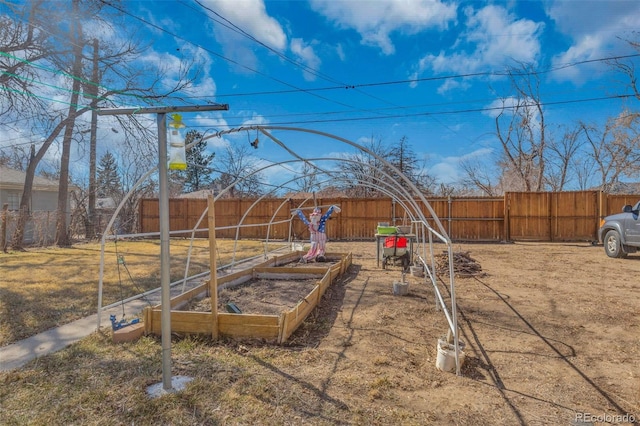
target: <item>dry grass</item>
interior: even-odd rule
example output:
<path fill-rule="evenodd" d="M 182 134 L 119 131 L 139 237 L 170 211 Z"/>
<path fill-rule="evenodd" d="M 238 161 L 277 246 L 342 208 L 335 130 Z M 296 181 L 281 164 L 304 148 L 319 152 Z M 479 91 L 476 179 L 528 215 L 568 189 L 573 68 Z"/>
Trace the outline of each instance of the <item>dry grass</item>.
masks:
<path fill-rule="evenodd" d="M 319 308 L 297 332 L 295 342 L 283 347 L 262 344 L 258 341 L 213 341 L 204 337 L 174 337 L 172 347 L 172 374 L 188 376 L 193 379 L 183 391 L 151 399 L 146 392 L 150 385 L 159 383 L 162 378 L 162 350 L 159 338 L 148 336 L 131 343 L 114 344 L 109 333 L 95 333 L 62 351 L 37 359 L 18 371 L 0 373 L 0 403 L 4 411 L 3 425 L 75 424 L 94 425 L 290 425 L 304 424 L 323 425 L 350 424 L 375 425 L 389 424 L 422 425 L 422 414 L 405 409 L 377 411 L 371 405 L 391 396 L 399 387 L 397 382 L 352 368 L 333 370 L 341 356 L 317 348 L 319 339 L 329 331 L 349 280 L 349 276 L 338 279 L 327 291 Z M 336 396 L 325 388 L 330 384 L 353 394 Z M 329 372 L 335 379 L 327 379 L 320 371 Z"/>
<path fill-rule="evenodd" d="M 76 245 L 70 248 L 50 248 L 0 254 L 0 347 L 46 330 L 95 313 L 97 306 L 101 246 L 97 243 Z M 155 240 L 126 240 L 106 243 L 105 252 L 103 290 L 103 306 L 110 304 L 131 296 L 159 287 L 160 277 L 160 242 Z M 171 282 L 184 278 L 190 240 L 176 239 L 170 242 L 171 264 Z M 191 252 L 189 276 L 209 270 L 209 240 L 195 240 Z M 263 252 L 265 244 L 259 241 L 239 241 L 237 260 L 257 255 Z M 223 265 L 232 261 L 234 241 L 218 240 L 218 264 Z"/>
<path fill-rule="evenodd" d="M 435 309 L 433 291 L 412 276 L 409 296 L 393 296 L 390 285 L 400 276 L 400 268 L 376 268 L 374 243 L 331 243 L 331 251 L 354 253 L 354 265 L 327 289 L 322 301 L 285 346 L 270 346 L 257 341 L 233 341 L 173 335 L 172 344 L 172 374 L 193 378 L 183 391 L 149 399 L 146 388 L 162 380 L 162 350 L 159 338 L 144 337 L 133 343 L 113 344 L 110 333 L 97 333 L 59 352 L 36 359 L 17 371 L 0 372 L 0 423 L 10 425 L 359 425 L 545 425 L 572 424 L 578 412 L 600 415 L 634 414 L 637 421 L 640 410 L 640 383 L 637 369 L 640 302 L 637 297 L 640 256 L 621 261 L 608 259 L 599 247 L 575 244 L 464 245 L 460 251 L 470 250 L 487 275 L 459 280 L 456 289 L 462 333 L 467 357 L 461 376 L 435 370 L 436 341 L 445 331 L 443 312 Z"/>
<path fill-rule="evenodd" d="M 108 336 L 95 334 L 59 353 L 41 359 L 37 365 L 22 370 L 1 375 L 0 397 L 5 415 L 3 424 L 10 425 L 74 424 L 93 425 L 137 425 L 256 424 L 302 424 L 309 416 L 308 412 L 327 404 L 326 419 L 313 424 L 337 424 L 331 419 L 340 419 L 339 412 L 346 413 L 345 407 L 337 401 L 323 400 L 320 390 L 313 385 L 313 378 L 293 382 L 287 372 L 301 357 L 313 359 L 316 352 L 312 349 L 292 353 L 282 348 L 240 346 L 219 344 L 193 338 L 175 341 L 172 350 L 174 373 L 195 378 L 183 392 L 150 399 L 146 394 L 147 387 L 161 380 L 161 347 L 156 339 L 146 337 L 134 343 L 118 346 L 113 344 Z"/>

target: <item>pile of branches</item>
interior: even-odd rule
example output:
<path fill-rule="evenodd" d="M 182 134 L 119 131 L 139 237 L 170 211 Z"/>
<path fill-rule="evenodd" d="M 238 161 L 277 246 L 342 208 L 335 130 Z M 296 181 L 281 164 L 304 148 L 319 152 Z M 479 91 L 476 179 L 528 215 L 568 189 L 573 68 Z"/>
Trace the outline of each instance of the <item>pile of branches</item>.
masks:
<path fill-rule="evenodd" d="M 465 252 L 453 252 L 453 268 L 455 277 L 462 277 L 483 276 L 485 275 L 480 264 L 470 256 L 469 251 Z M 442 254 L 435 256 L 437 273 L 439 275 L 449 276 L 448 252 L 443 250 Z"/>

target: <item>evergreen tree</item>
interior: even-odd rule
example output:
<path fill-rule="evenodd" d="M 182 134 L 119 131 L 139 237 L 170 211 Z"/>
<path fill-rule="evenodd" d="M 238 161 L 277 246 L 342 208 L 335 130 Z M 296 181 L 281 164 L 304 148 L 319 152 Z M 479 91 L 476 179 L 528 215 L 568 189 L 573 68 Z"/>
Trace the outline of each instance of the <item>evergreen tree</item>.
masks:
<path fill-rule="evenodd" d="M 386 160 L 410 180 L 417 188 L 426 193 L 433 193 L 435 182 L 435 178 L 429 175 L 426 170 L 425 162 L 417 157 L 410 144 L 406 136 L 402 136 L 399 140 L 390 147 Z M 409 186 L 396 172 L 389 170 L 388 172 L 393 179 L 400 185 L 406 188 Z"/>
<path fill-rule="evenodd" d="M 97 196 L 101 198 L 110 197 L 117 199 L 122 192 L 122 185 L 117 166 L 116 159 L 108 150 L 101 158 L 97 167 L 97 177 L 96 181 L 97 191 Z"/>
<path fill-rule="evenodd" d="M 186 150 L 187 170 L 185 171 L 184 192 L 194 192 L 203 189 L 208 188 L 212 182 L 211 175 L 213 171 L 210 165 L 216 153 L 206 153 L 207 145 L 206 141 L 202 139 L 202 135 L 197 130 L 191 130 L 186 135 L 185 140 L 186 146 L 197 140 L 195 144 Z"/>

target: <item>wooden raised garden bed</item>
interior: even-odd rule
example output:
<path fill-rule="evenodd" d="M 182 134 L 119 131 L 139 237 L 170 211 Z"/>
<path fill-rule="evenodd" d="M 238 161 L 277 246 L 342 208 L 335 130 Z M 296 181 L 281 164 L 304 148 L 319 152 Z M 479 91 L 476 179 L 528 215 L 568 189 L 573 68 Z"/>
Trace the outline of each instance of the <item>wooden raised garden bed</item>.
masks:
<path fill-rule="evenodd" d="M 171 299 L 171 331 L 177 333 L 210 335 L 215 338 L 221 336 L 233 338 L 257 338 L 282 344 L 290 337 L 317 305 L 326 290 L 337 277 L 343 274 L 350 265 L 352 260 L 351 254 L 327 254 L 328 263 L 298 264 L 304 252 L 293 252 L 283 256 L 278 256 L 250 268 L 220 277 L 216 277 L 217 294 L 211 298 L 211 282 L 204 283 L 200 286 Z M 145 308 L 143 321 L 146 333 L 161 335 L 161 305 Z"/>

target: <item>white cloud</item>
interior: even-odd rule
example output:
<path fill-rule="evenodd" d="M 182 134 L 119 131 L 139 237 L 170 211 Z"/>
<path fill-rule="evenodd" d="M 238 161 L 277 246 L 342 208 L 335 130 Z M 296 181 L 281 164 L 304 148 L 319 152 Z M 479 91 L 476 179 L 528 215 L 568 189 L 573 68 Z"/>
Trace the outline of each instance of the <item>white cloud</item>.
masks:
<path fill-rule="evenodd" d="M 244 119 L 241 127 L 249 126 L 254 125 L 264 125 L 268 124 L 268 120 L 264 118 L 265 117 L 260 114 L 258 114 L 254 112 L 252 112 L 250 116 L 250 117 Z"/>
<path fill-rule="evenodd" d="M 510 117 L 517 113 L 519 118 L 524 119 L 529 123 L 526 125 L 536 132 L 540 130 L 541 126 L 540 114 L 536 106 L 536 101 L 530 98 L 518 99 L 514 97 L 510 97 L 503 99 L 497 99 L 488 105 L 483 113 L 493 118 L 497 117 L 501 112 Z"/>
<path fill-rule="evenodd" d="M 467 42 L 475 44 L 474 62 L 495 66 L 503 64 L 507 61 L 512 60 L 524 62 L 535 62 L 539 56 L 541 47 L 539 39 L 544 27 L 544 23 L 537 23 L 527 19 L 517 19 L 504 8 L 491 5 L 476 12 L 469 8 L 467 25 L 469 29 L 464 36 Z"/>
<path fill-rule="evenodd" d="M 504 99 L 494 99 L 490 104 L 485 107 L 485 111 L 483 111 L 483 114 L 487 115 L 493 118 L 497 117 L 505 109 L 510 110 L 509 108 L 515 106 L 518 102 L 516 98 L 512 97 L 509 97 Z"/>
<path fill-rule="evenodd" d="M 251 37 L 277 51 L 284 51 L 287 47 L 287 37 L 282 27 L 277 20 L 268 15 L 263 0 L 202 0 L 201 2 L 211 19 L 217 21 L 212 26 L 215 38 L 223 47 L 224 56 L 241 65 L 235 67 L 235 72 L 242 73 L 250 73 L 249 69 L 256 69 L 258 62 L 254 49 L 259 47 L 255 42 L 250 40 Z M 221 16 L 216 15 L 207 9 L 214 11 Z M 240 30 L 246 32 L 249 36 L 242 34 Z M 239 30 L 232 27 L 237 26 Z M 231 24 L 224 20 L 228 20 Z"/>
<path fill-rule="evenodd" d="M 207 96 L 213 98 L 217 89 L 216 84 L 209 72 L 213 69 L 213 62 L 210 55 L 202 48 L 186 44 L 182 49 L 180 56 L 165 52 L 158 52 L 152 49 L 145 51 L 145 54 L 140 58 L 141 62 L 148 64 L 152 68 L 157 70 L 162 76 L 161 86 L 163 90 L 171 90 L 180 84 L 180 78 L 184 78 L 182 74 L 186 68 L 197 68 L 202 70 L 203 74 L 198 80 L 193 82 L 190 86 L 182 89 L 183 94 L 194 96 Z M 189 58 L 185 61 L 183 58 Z"/>
<path fill-rule="evenodd" d="M 464 90 L 468 89 L 471 85 L 465 80 L 459 80 L 447 79 L 437 90 L 437 94 L 443 95 L 451 91 L 456 89 L 460 90 Z"/>
<path fill-rule="evenodd" d="M 280 24 L 273 18 L 267 14 L 265 5 L 263 0 L 202 0 L 202 4 L 206 7 L 215 11 L 247 33 L 251 36 L 270 47 L 283 52 L 287 45 L 287 38 Z M 210 13 L 211 17 L 219 21 L 221 18 Z M 215 28 L 219 29 L 225 28 L 221 25 L 216 25 Z M 228 34 L 231 31 L 227 29 L 224 34 Z"/>
<path fill-rule="evenodd" d="M 194 117 L 189 119 L 187 126 L 192 123 L 198 126 L 200 132 L 206 137 L 211 135 L 218 131 L 227 130 L 229 127 L 226 120 L 220 112 L 209 112 L 207 113 L 198 114 Z M 227 146 L 224 138 L 215 137 L 207 139 L 208 146 L 212 148 L 221 148 Z M 206 128 L 205 131 L 201 129 Z"/>
<path fill-rule="evenodd" d="M 336 53 L 339 58 L 341 61 L 345 61 L 346 57 L 342 44 L 338 44 L 336 47 Z"/>
<path fill-rule="evenodd" d="M 493 150 L 490 148 L 481 148 L 460 156 L 453 156 L 441 157 L 435 165 L 429 168 L 428 173 L 436 178 L 439 183 L 449 184 L 458 182 L 461 180 L 463 172 L 461 164 L 466 161 L 475 160 L 482 161 L 482 159 L 486 159 L 493 154 Z"/>
<path fill-rule="evenodd" d="M 306 43 L 302 38 L 292 38 L 290 43 L 281 24 L 268 14 L 263 0 L 202 0 L 203 5 L 219 14 L 220 16 L 208 11 L 212 20 L 224 22 L 224 24 L 215 23 L 212 27 L 215 37 L 223 47 L 225 55 L 242 66 L 236 68 L 237 72 L 245 73 L 249 72 L 248 68 L 253 69 L 258 69 L 258 61 L 257 50 L 262 49 L 252 38 L 274 50 L 283 53 L 289 48 L 298 61 L 310 68 L 317 69 L 320 65 L 321 61 L 314 51 L 311 43 Z M 315 79 L 312 73 L 303 70 L 305 80 L 311 81 Z"/>
<path fill-rule="evenodd" d="M 144 64 L 149 64 L 154 69 L 161 70 L 163 77 L 162 84 L 162 88 L 166 90 L 176 86 L 181 71 L 183 67 L 181 65 L 181 59 L 174 55 L 165 52 L 161 53 L 151 49 L 146 51 L 144 55 L 139 58 L 140 62 Z"/>
<path fill-rule="evenodd" d="M 456 3 L 446 4 L 439 0 L 378 0 L 369 2 L 338 0 L 312 0 L 311 4 L 313 9 L 336 23 L 339 27 L 356 30 L 361 36 L 363 44 L 379 47 L 383 53 L 388 55 L 395 53 L 395 47 L 390 37 L 391 33 L 396 32 L 407 34 L 415 34 L 430 28 L 445 28 L 450 22 L 456 19 Z"/>
<path fill-rule="evenodd" d="M 298 38 L 292 38 L 290 45 L 290 49 L 303 64 L 312 69 L 317 70 L 319 67 L 321 62 L 319 58 L 315 53 L 313 47 L 310 45 L 305 43 L 302 39 Z M 309 72 L 305 71 L 304 76 L 305 80 L 310 81 L 315 81 L 315 75 Z"/>
<path fill-rule="evenodd" d="M 494 5 L 490 5 L 478 10 L 469 7 L 465 9 L 466 20 L 465 24 L 466 30 L 461 33 L 454 46 L 458 52 L 450 54 L 446 51 L 441 51 L 438 55 L 428 54 L 421 58 L 416 65 L 413 76 L 418 76 L 428 70 L 438 73 L 446 73 L 467 74 L 502 67 L 514 61 L 529 63 L 536 63 L 540 55 L 541 45 L 539 38 L 545 25 L 528 19 L 519 19 L 503 7 Z M 440 93 L 448 88 L 442 87 Z"/>
<path fill-rule="evenodd" d="M 429 174 L 433 176 L 439 183 L 449 184 L 457 182 L 460 180 L 460 171 L 458 161 L 452 161 L 455 157 L 453 158 L 449 158 L 442 162 L 438 163 L 429 169 Z"/>
<path fill-rule="evenodd" d="M 587 0 L 580 3 L 580 7 L 576 7 L 575 2 L 553 0 L 548 2 L 546 10 L 549 16 L 555 23 L 557 30 L 571 39 L 574 43 L 564 51 L 553 58 L 553 66 L 562 68 L 552 74 L 554 78 L 560 81 L 568 80 L 579 83 L 593 77 L 594 73 L 601 73 L 609 70 L 605 64 L 597 63 L 579 67 L 562 67 L 577 62 L 629 53 L 632 49 L 625 40 L 635 39 L 634 33 L 640 26 L 640 2 L 623 0 L 593 1 Z"/>

